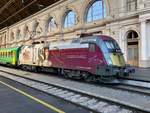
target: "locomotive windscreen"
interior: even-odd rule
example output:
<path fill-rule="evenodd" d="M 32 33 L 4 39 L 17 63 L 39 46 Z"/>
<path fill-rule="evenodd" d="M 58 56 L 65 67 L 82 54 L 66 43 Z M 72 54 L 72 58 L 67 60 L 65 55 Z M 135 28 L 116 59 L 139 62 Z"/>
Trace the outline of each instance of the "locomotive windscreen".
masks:
<path fill-rule="evenodd" d="M 119 46 L 115 40 L 109 40 L 111 39 L 107 40 L 103 40 L 103 43 L 100 44 L 102 50 L 104 54 L 106 60 L 109 65 L 111 65 L 124 66 L 125 65 L 125 61 L 123 55 Z"/>
<path fill-rule="evenodd" d="M 107 48 L 109 51 L 110 52 L 121 52 L 119 45 L 114 41 L 112 40 L 104 40 L 104 44 L 105 43 Z"/>

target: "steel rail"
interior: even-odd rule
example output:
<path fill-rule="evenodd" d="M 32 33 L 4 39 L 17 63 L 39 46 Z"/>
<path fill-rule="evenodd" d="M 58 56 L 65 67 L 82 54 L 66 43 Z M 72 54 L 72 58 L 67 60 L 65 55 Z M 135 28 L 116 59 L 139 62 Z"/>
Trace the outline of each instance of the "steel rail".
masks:
<path fill-rule="evenodd" d="M 148 88 L 147 85 L 145 87 L 140 85 L 143 83 L 140 83 L 140 84 L 136 86 L 137 85 L 132 85 L 131 83 L 129 84 L 121 82 L 119 83 L 121 84 L 113 85 L 114 84 L 110 85 L 100 84 L 100 85 L 96 83 L 90 82 L 86 83 L 88 82 L 82 81 L 75 81 L 78 82 L 82 82 L 86 84 L 91 84 L 97 86 L 103 86 L 104 87 L 116 89 L 125 91 L 125 90 L 131 92 L 133 92 L 146 95 L 149 96 L 150 96 L 150 85 Z M 133 80 L 133 83 L 135 81 L 139 82 L 140 81 L 140 82 L 149 83 L 146 81 L 140 80 Z M 5 72 L 7 71 L 0 70 L 0 71 Z M 123 81 L 123 79 L 119 79 L 122 81 Z M 132 79 L 128 79 L 126 81 L 130 80 Z M 47 73 L 43 73 L 41 74 L 45 74 Z M 60 78 L 61 77 L 57 76 L 58 77 Z M 63 78 L 61 76 L 62 80 Z"/>
<path fill-rule="evenodd" d="M 18 82 L 22 84 L 35 89 L 43 92 L 60 98 L 75 104 L 83 107 L 92 111 L 97 112 L 101 112 L 102 109 L 98 109 L 100 105 L 100 103 L 105 105 L 107 110 L 109 107 L 113 107 L 114 106 L 118 108 L 120 108 L 131 111 L 138 111 L 138 113 L 140 113 L 145 112 L 143 113 L 150 112 L 143 109 L 141 109 L 131 106 L 127 105 L 121 102 L 118 102 L 104 98 L 95 96 L 91 95 L 93 94 L 89 94 L 86 92 L 82 92 L 75 90 L 66 88 L 66 87 L 54 85 L 54 84 L 47 83 L 36 80 L 31 79 L 26 77 L 23 77 L 19 75 L 12 73 L 0 70 L 0 71 L 10 75 L 13 77 L 7 77 L 7 78 Z M 87 103 L 93 100 L 94 102 L 95 100 L 97 101 L 93 104 L 97 105 L 97 108 L 91 107 Z M 48 91 L 52 91 L 51 92 L 47 92 L 47 90 L 48 88 Z M 43 89 L 43 90 L 40 89 L 44 88 Z M 43 87 L 45 86 L 46 88 Z M 65 92 L 64 94 L 62 93 Z M 2 76 L 1 74 L 0 76 Z M 31 83 L 32 82 L 34 83 Z M 38 84 L 40 85 L 37 85 Z M 71 95 L 68 95 L 69 94 Z M 68 97 L 65 97 L 66 96 Z M 78 100 L 80 101 L 77 101 Z"/>

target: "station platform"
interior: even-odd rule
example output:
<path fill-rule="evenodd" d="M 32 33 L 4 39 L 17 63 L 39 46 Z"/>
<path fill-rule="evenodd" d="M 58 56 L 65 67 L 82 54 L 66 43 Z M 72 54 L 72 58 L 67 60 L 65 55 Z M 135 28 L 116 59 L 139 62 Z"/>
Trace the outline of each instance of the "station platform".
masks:
<path fill-rule="evenodd" d="M 44 93 L 34 89 L 28 87 L 5 78 L 1 77 L 0 78 L 0 113 L 90 113 L 90 111 L 68 102 L 50 95 Z"/>
<path fill-rule="evenodd" d="M 150 82 L 150 68 L 133 68 L 135 69 L 135 73 L 131 74 L 132 75 L 125 78 L 133 79 L 146 81 Z"/>

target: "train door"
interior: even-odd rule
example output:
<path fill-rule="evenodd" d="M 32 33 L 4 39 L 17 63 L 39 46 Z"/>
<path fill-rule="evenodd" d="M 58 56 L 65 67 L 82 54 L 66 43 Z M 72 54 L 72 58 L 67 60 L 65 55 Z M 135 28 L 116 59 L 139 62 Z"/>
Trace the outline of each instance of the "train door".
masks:
<path fill-rule="evenodd" d="M 128 64 L 130 64 L 132 66 L 138 66 L 139 64 L 139 55 L 138 40 L 138 34 L 134 31 L 130 31 L 127 36 L 127 58 Z"/>

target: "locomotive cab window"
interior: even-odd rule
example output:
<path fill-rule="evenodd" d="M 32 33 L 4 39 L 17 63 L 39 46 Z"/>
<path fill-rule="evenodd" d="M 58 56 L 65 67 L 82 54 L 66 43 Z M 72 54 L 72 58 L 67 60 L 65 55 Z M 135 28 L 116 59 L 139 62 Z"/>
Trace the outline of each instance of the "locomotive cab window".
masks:
<path fill-rule="evenodd" d="M 107 48 L 110 52 L 113 51 L 118 51 L 119 52 L 120 51 L 120 47 L 119 46 L 115 41 L 111 40 L 105 40 L 104 42 Z"/>
<path fill-rule="evenodd" d="M 89 45 L 89 51 L 91 52 L 95 52 L 96 48 L 95 44 L 91 43 Z"/>

